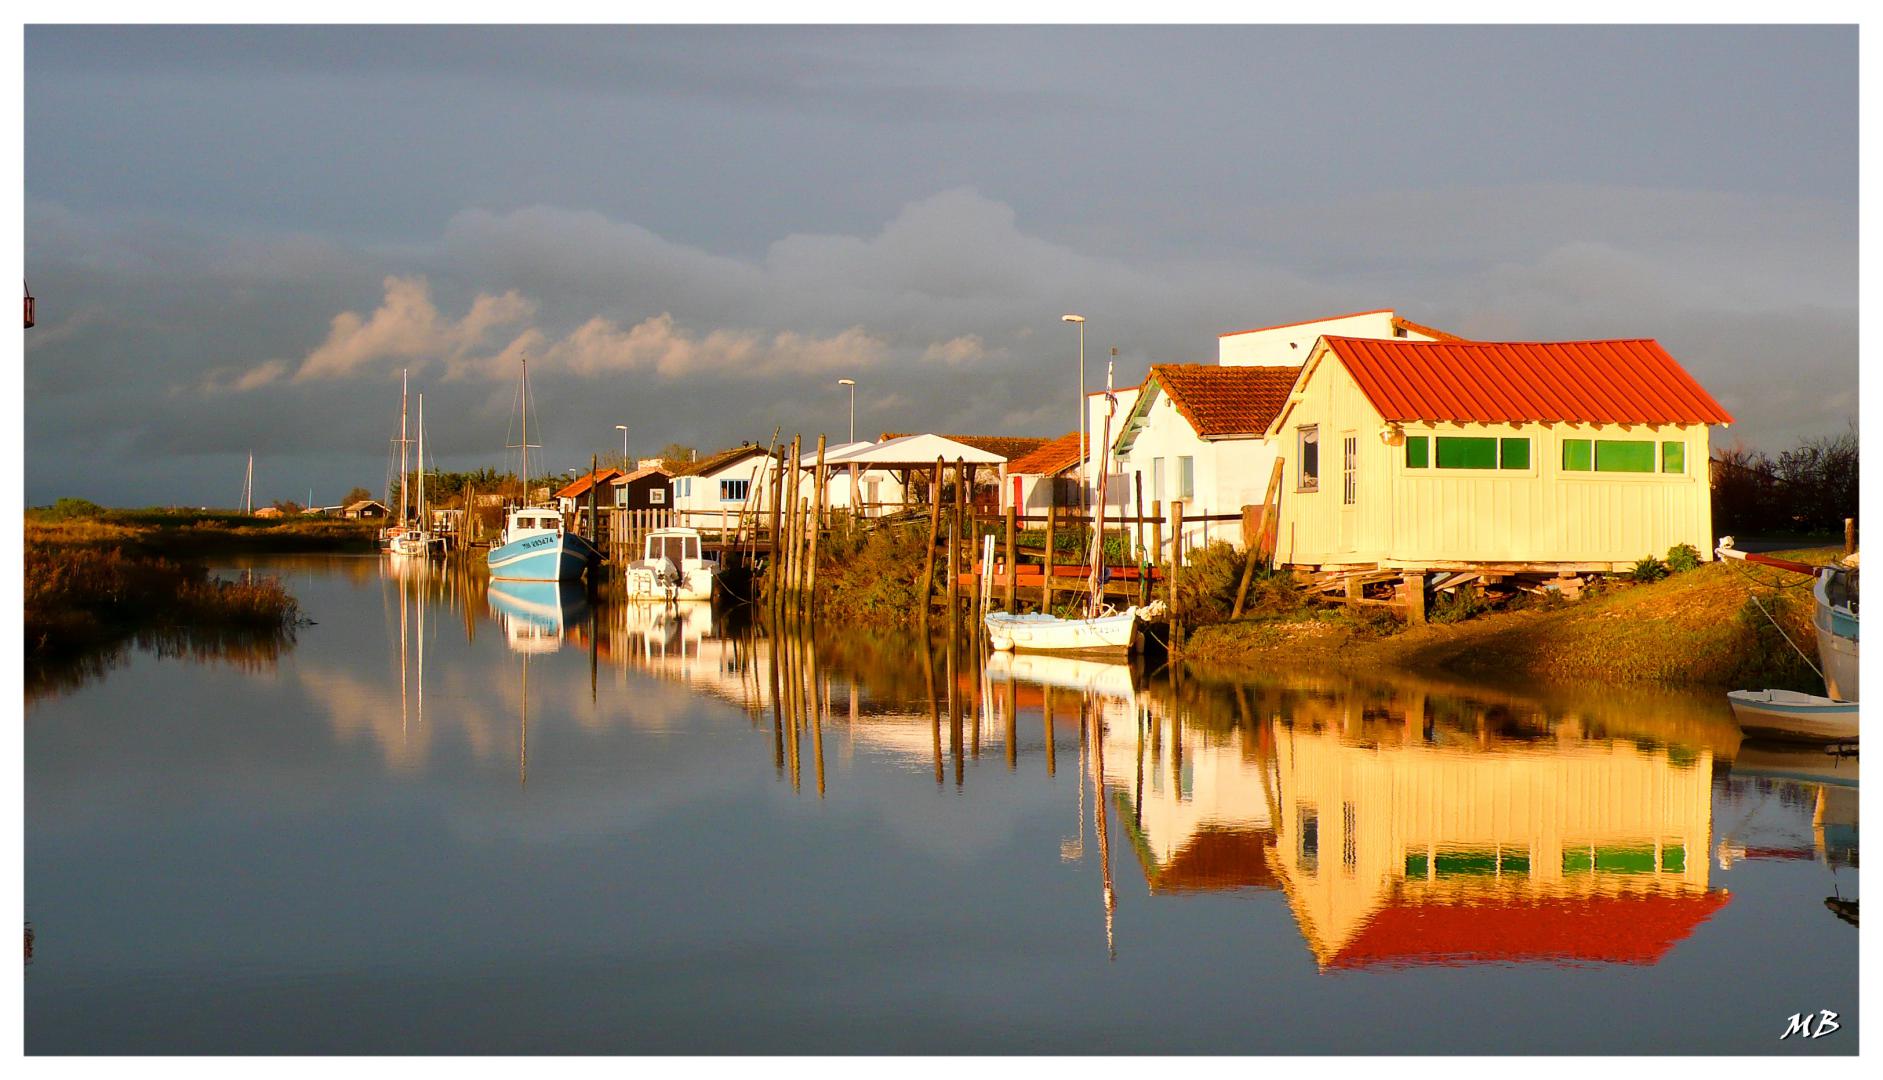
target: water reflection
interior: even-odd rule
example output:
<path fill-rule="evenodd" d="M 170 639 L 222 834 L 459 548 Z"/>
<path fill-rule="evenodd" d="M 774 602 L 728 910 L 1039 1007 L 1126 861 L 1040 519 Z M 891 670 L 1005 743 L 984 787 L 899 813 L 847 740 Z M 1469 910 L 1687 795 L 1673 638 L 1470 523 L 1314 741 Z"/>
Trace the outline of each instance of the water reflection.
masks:
<path fill-rule="evenodd" d="M 1000 993 L 1044 1005 L 1011 1030 L 1060 1033 L 1046 1043 L 1001 1040 L 978 1007 L 943 1016 L 951 1049 L 1092 1049 L 1066 1024 L 1086 1010 L 1133 1019 L 1128 1049 L 1339 1050 L 1359 1035 L 1320 1028 L 1275 1043 L 1238 1018 L 1268 1008 L 1379 1017 L 1370 1049 L 1433 1049 L 1408 1028 L 1434 988 L 1467 989 L 1488 1049 L 1577 1048 L 1577 1015 L 1647 1030 L 1644 1007 L 1726 1016 L 1689 1045 L 1716 1050 L 1806 988 L 1846 986 L 1854 1017 L 1857 824 L 1855 760 L 1744 745 L 1715 695 L 1490 685 L 1365 672 L 1236 675 L 986 652 L 977 642 L 829 626 L 814 634 L 739 609 L 619 603 L 564 589 L 524 589 L 424 564 L 361 559 L 287 565 L 318 624 L 267 670 L 135 664 L 28 717 L 28 838 L 40 1047 L 81 1046 L 101 1021 L 166 1007 L 146 985 L 204 989 L 178 1003 L 227 1002 L 210 961 L 301 989 L 309 969 L 400 976 L 435 1046 L 537 1047 L 482 997 L 494 947 L 514 969 L 545 972 L 531 992 L 560 1018 L 608 1006 L 567 1048 L 631 1048 L 714 1049 L 696 1024 L 730 999 L 763 1025 L 779 972 L 815 966 L 840 1002 L 895 1000 L 883 1016 Z M 818 1017 L 844 1015 L 873 1048 L 907 1048 L 877 1034 L 906 1028 L 819 1004 L 779 1018 L 749 1049 L 777 1050 Z M 1498 1014 L 1541 993 L 1564 1006 L 1539 1021 Z M 439 921 L 438 890 L 467 899 Z M 390 1027 L 374 1048 L 410 1048 Z M 294 1015 L 285 990 L 269 1015 Z"/>

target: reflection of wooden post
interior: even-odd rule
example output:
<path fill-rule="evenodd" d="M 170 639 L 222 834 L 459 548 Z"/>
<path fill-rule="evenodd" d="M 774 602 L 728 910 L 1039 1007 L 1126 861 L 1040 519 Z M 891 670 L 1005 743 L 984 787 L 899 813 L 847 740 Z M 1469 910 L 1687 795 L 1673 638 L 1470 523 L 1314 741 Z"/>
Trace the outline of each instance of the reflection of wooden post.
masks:
<path fill-rule="evenodd" d="M 1042 686 L 1043 702 L 1043 719 L 1047 772 L 1049 777 L 1054 776 L 1056 769 L 1056 749 L 1054 727 L 1053 690 L 1052 686 Z"/>
<path fill-rule="evenodd" d="M 934 660 L 932 653 L 932 641 L 924 631 L 921 636 L 921 654 L 926 686 L 926 694 L 931 722 L 935 779 L 938 785 L 943 783 L 944 778 L 940 731 L 940 719 L 935 682 Z"/>
<path fill-rule="evenodd" d="M 825 780 L 822 732 L 825 702 L 820 692 L 820 676 L 814 643 L 807 633 L 803 648 L 806 656 L 811 700 L 811 720 L 817 788 L 820 799 L 825 796 Z"/>
<path fill-rule="evenodd" d="M 936 545 L 938 540 L 943 459 L 938 456 L 934 465 L 930 490 L 930 517 L 920 601 L 920 620 L 926 626 L 931 604 Z"/>
<path fill-rule="evenodd" d="M 952 624 L 952 607 L 950 627 L 949 625 L 945 658 L 946 692 L 950 734 L 950 753 L 954 768 L 954 776 L 957 789 L 963 785 L 964 775 L 962 722 L 959 711 L 956 636 L 955 629 Z"/>
<path fill-rule="evenodd" d="M 1017 684 L 1010 674 L 1005 683 L 1006 690 L 1004 736 L 1007 753 L 1007 764 L 1010 772 L 1017 768 L 1017 713 L 1018 707 Z"/>

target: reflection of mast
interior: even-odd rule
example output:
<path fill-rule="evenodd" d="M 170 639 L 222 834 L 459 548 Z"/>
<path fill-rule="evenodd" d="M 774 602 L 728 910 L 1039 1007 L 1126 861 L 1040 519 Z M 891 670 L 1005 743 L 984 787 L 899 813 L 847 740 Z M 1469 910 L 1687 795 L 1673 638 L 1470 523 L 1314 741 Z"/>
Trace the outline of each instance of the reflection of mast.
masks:
<path fill-rule="evenodd" d="M 519 787 L 527 786 L 527 738 L 528 694 L 527 677 L 529 662 L 529 655 L 526 651 L 523 655 L 522 688 L 522 703 L 519 748 Z"/>
<path fill-rule="evenodd" d="M 1103 797 L 1103 749 L 1102 712 L 1095 701 L 1091 716 L 1092 732 L 1091 741 L 1092 780 L 1093 784 L 1095 824 L 1100 857 L 1108 957 L 1116 959 L 1113 931 L 1115 896 L 1110 864 L 1108 841 L 1108 816 Z"/>
<path fill-rule="evenodd" d="M 407 583 L 403 577 L 394 577 L 399 590 L 400 635 L 401 732 L 403 742 L 406 732 L 407 722 L 408 683 L 407 676 L 408 634 L 408 600 Z"/>

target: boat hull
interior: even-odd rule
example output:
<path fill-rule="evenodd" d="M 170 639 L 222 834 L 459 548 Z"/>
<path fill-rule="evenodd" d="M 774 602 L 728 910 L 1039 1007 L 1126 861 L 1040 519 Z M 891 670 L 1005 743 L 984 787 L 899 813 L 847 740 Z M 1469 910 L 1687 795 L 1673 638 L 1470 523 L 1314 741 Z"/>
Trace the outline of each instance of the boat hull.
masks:
<path fill-rule="evenodd" d="M 501 580 L 524 581 L 578 581 L 594 560 L 595 550 L 578 536 L 567 533 L 543 533 L 496 546 L 487 553 L 487 562 L 492 577 Z"/>
<path fill-rule="evenodd" d="M 1091 619 L 1063 619 L 1049 616 L 991 613 L 984 618 L 991 648 L 1001 652 L 1013 651 L 1055 653 L 1083 656 L 1100 655 L 1128 655 L 1137 629 L 1137 610 L 1133 608 L 1119 614 Z"/>
<path fill-rule="evenodd" d="M 709 601 L 714 598 L 716 571 L 709 567 L 695 567 L 679 574 L 676 580 L 670 580 L 656 569 L 637 564 L 628 568 L 622 578 L 625 599 L 640 602 Z"/>
<path fill-rule="evenodd" d="M 1734 691 L 1727 695 L 1735 717 L 1744 732 L 1752 735 L 1829 742 L 1855 741 L 1858 737 L 1858 707 L 1856 703 L 1780 690 Z"/>

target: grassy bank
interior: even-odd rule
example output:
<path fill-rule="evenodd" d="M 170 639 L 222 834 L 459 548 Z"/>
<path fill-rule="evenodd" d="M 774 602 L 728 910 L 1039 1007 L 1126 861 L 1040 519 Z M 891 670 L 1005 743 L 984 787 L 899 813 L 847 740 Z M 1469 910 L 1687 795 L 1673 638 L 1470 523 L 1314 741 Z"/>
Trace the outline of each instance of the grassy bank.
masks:
<path fill-rule="evenodd" d="M 194 557 L 212 553 L 267 551 L 343 550 L 372 542 L 371 530 L 352 523 L 297 522 L 284 525 L 239 516 L 127 511 L 77 515 L 28 511 L 24 529 L 23 586 L 24 647 L 30 666 L 74 662 L 140 637 L 186 652 L 192 637 L 215 641 L 222 652 L 243 639 L 277 641 L 300 621 L 298 603 L 275 578 L 231 582 L 214 577 Z"/>
<path fill-rule="evenodd" d="M 1261 603 L 1252 617 L 1198 628 L 1191 638 L 1185 659 L 1207 664 L 1265 665 L 1311 663 L 1373 664 L 1415 671 L 1518 679 L 1724 687 L 1784 687 L 1822 693 L 1822 682 L 1754 604 L 1754 598 L 1776 617 L 1793 642 L 1816 657 L 1810 594 L 1801 577 L 1738 563 L 1712 563 L 1650 584 L 1610 579 L 1579 602 L 1526 602 L 1507 610 L 1470 612 L 1459 601 L 1434 605 L 1434 623 L 1408 628 L 1392 613 L 1372 607 L 1354 611 L 1308 602 L 1284 577 L 1265 581 Z M 1842 553 L 1838 548 L 1788 553 L 1801 561 L 1825 562 Z"/>

